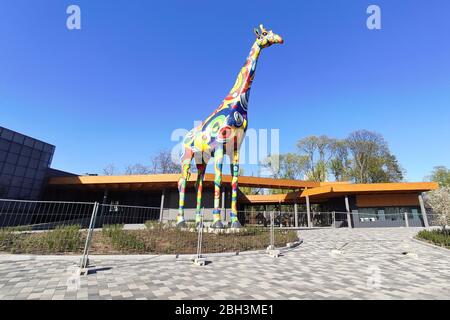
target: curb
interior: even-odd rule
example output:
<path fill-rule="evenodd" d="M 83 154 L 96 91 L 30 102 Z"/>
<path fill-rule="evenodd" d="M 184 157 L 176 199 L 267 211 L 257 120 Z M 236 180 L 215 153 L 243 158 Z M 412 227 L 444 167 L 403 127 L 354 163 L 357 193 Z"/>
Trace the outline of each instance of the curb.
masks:
<path fill-rule="evenodd" d="M 450 254 L 450 249 L 446 249 L 445 247 L 441 247 L 422 240 L 416 239 L 415 237 L 411 237 L 411 239 L 412 241 L 420 244 L 425 245 L 431 248 L 440 250 L 440 252 L 447 252 L 445 253 Z"/>
<path fill-rule="evenodd" d="M 127 255 L 122 254 L 114 255 L 100 255 L 90 254 L 89 257 L 91 261 L 98 260 L 96 261 L 109 260 L 143 260 L 150 259 L 163 261 L 190 260 L 194 259 L 198 256 L 195 254 L 177 254 L 157 255 L 153 254 Z M 5 254 L 0 254 L 0 261 L 10 260 L 15 261 L 38 260 L 42 261 L 49 260 L 56 260 L 73 261 L 78 262 L 82 254 L 78 255 L 37 255 Z M 202 254 L 202 257 L 227 257 L 242 256 L 260 254 L 265 254 L 267 250 L 263 249 L 255 250 L 239 252 L 207 253 Z M 277 248 L 276 249 L 281 251 L 294 249 L 303 243 L 303 239 L 298 239 L 300 240 L 291 243 L 287 243 L 286 246 Z"/>

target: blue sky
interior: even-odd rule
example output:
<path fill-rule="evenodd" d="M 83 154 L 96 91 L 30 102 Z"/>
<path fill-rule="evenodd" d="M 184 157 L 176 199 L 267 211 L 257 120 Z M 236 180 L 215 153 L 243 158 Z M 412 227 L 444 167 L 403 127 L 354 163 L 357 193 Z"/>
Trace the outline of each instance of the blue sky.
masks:
<path fill-rule="evenodd" d="M 280 129 L 281 152 L 295 151 L 296 140 L 309 135 L 326 135 L 341 138 L 358 129 L 374 130 L 382 134 L 406 171 L 408 181 L 421 181 L 436 164 L 450 166 L 450 19 L 450 2 L 445 0 L 349 1 L 226 1 L 110 1 L 17 0 L 0 3 L 0 125 L 49 142 L 57 146 L 52 167 L 78 173 L 99 172 L 110 162 L 120 168 L 135 162 L 148 163 L 151 155 L 163 148 L 172 148 L 171 133 L 176 128 L 191 129 L 194 120 L 205 119 L 220 103 L 232 86 L 254 40 L 253 27 L 261 23 L 283 36 L 286 44 L 265 49 L 259 61 L 249 106 L 249 126 L 258 129 Z M 71 4 L 80 5 L 82 14 L 82 30 L 70 31 L 66 28 L 66 7 Z M 382 31 L 366 29 L 366 8 L 371 4 L 380 5 L 382 12 Z M 257 171 L 253 166 L 243 167 L 246 174 Z"/>

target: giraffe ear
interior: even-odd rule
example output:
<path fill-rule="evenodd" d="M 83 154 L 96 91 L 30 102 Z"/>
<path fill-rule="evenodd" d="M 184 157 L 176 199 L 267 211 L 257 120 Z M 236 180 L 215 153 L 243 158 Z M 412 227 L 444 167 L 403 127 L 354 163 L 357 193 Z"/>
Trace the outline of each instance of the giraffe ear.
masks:
<path fill-rule="evenodd" d="M 254 32 L 257 37 L 261 36 L 260 35 L 259 30 L 256 28 L 254 28 Z"/>

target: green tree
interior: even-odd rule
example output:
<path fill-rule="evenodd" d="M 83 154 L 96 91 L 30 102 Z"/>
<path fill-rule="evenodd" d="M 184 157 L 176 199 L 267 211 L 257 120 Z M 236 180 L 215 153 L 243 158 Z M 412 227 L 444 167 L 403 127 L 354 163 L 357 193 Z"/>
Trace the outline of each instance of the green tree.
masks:
<path fill-rule="evenodd" d="M 333 151 L 334 157 L 330 160 L 329 167 L 330 171 L 336 181 L 346 181 L 351 179 L 350 175 L 351 161 L 349 158 L 348 146 L 345 140 L 340 140 L 336 139 L 331 146 Z"/>
<path fill-rule="evenodd" d="M 450 187 L 450 169 L 446 169 L 448 168 L 444 166 L 435 166 L 431 174 L 428 178 L 428 180 L 433 181 L 438 183 L 440 187 Z"/>
<path fill-rule="evenodd" d="M 333 146 L 334 146 L 335 139 L 330 138 L 327 136 L 324 135 L 320 136 L 308 136 L 298 141 L 297 146 L 302 155 L 304 155 L 306 160 L 306 175 L 308 180 L 320 182 L 327 181 L 328 177 L 328 167 L 333 155 L 334 150 Z"/>
<path fill-rule="evenodd" d="M 381 135 L 377 133 L 365 130 L 360 130 L 351 133 L 346 140 L 351 158 L 351 167 L 349 171 L 352 179 L 358 183 L 369 183 L 394 182 L 403 180 L 403 171 L 396 158 L 390 151 L 387 143 Z"/>
<path fill-rule="evenodd" d="M 279 179 L 287 179 L 298 180 L 302 179 L 306 172 L 307 158 L 304 156 L 293 153 L 287 153 L 285 154 L 280 154 L 272 155 L 263 160 L 260 164 L 270 175 L 271 177 Z"/>

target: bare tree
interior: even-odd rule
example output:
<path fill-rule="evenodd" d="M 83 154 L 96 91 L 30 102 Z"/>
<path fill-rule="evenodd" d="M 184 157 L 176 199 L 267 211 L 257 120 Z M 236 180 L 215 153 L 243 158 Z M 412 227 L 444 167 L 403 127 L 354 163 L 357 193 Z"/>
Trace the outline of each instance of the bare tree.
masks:
<path fill-rule="evenodd" d="M 125 175 L 143 175 L 150 174 L 151 172 L 150 168 L 144 165 L 137 163 L 133 165 L 128 165 L 125 169 Z"/>
<path fill-rule="evenodd" d="M 116 168 L 114 164 L 108 164 L 103 170 L 103 174 L 107 176 L 112 176 L 118 174 Z"/>
<path fill-rule="evenodd" d="M 151 161 L 151 165 L 149 169 L 151 174 L 171 174 L 180 172 L 180 165 L 173 160 L 170 150 L 160 150 L 156 155 L 152 157 Z"/>

